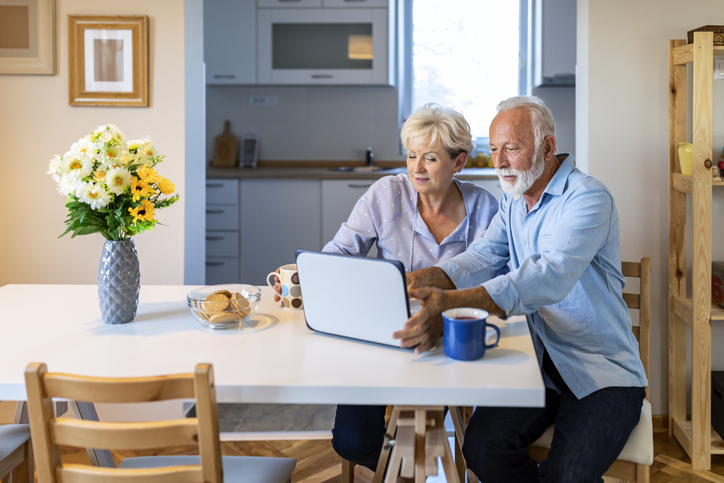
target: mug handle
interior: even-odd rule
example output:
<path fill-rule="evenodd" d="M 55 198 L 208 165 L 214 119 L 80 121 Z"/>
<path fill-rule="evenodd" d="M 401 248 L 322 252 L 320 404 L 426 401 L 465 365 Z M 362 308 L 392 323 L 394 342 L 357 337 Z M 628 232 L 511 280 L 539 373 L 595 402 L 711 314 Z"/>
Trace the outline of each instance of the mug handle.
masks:
<path fill-rule="evenodd" d="M 279 281 L 281 284 L 281 281 L 280 274 L 275 271 L 269 273 L 266 278 L 266 282 L 267 284 L 274 292 L 276 294 L 280 297 L 283 297 L 281 293 L 276 291 L 274 286 L 275 285 L 269 282 L 270 277 L 279 277 Z"/>
<path fill-rule="evenodd" d="M 501 336 L 501 332 L 499 328 L 495 325 L 486 323 L 485 325 L 486 329 L 489 327 L 493 328 L 497 335 L 497 338 L 495 342 L 489 345 L 485 345 L 485 348 L 492 348 L 498 345 Z"/>

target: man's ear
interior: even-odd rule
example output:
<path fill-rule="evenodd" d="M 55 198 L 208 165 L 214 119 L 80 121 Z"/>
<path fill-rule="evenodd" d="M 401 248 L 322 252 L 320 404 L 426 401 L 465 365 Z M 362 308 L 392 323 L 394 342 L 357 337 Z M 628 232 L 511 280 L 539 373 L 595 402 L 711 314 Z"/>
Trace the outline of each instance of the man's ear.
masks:
<path fill-rule="evenodd" d="M 553 158 L 555 156 L 557 144 L 555 136 L 549 135 L 544 138 L 543 143 L 544 155 L 544 159 L 548 160 Z"/>

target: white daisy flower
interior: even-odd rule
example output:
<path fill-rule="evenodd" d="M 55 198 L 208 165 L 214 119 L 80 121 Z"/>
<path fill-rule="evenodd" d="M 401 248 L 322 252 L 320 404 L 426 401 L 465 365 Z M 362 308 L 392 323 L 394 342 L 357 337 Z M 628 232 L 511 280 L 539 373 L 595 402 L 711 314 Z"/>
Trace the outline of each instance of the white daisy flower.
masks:
<path fill-rule="evenodd" d="M 80 202 L 84 202 L 90 205 L 92 209 L 98 209 L 107 205 L 110 201 L 110 195 L 100 184 L 89 182 L 81 182 L 76 185 L 76 195 Z"/>
<path fill-rule="evenodd" d="M 93 159 L 86 154 L 69 152 L 64 155 L 62 159 L 61 172 L 64 176 L 69 176 L 75 179 L 81 179 L 91 174 L 93 170 Z"/>
<path fill-rule="evenodd" d="M 48 168 L 47 174 L 51 175 L 54 180 L 59 183 L 61 175 L 61 168 L 62 160 L 59 155 L 55 155 L 54 157 L 50 159 L 49 166 L 49 170 Z"/>
<path fill-rule="evenodd" d="M 123 194 L 124 188 L 130 184 L 132 177 L 130 171 L 122 167 L 116 167 L 118 168 L 113 168 L 107 171 L 105 178 L 107 189 L 111 192 L 117 195 Z"/>
<path fill-rule="evenodd" d="M 61 195 L 66 196 L 74 194 L 76 188 L 76 184 L 77 180 L 69 176 L 62 176 L 58 182 L 57 190 Z"/>
<path fill-rule="evenodd" d="M 72 145 L 70 151 L 77 154 L 85 154 L 89 156 L 93 157 L 100 147 L 95 145 L 91 140 L 89 136 L 84 138 L 82 138 L 77 142 Z"/>

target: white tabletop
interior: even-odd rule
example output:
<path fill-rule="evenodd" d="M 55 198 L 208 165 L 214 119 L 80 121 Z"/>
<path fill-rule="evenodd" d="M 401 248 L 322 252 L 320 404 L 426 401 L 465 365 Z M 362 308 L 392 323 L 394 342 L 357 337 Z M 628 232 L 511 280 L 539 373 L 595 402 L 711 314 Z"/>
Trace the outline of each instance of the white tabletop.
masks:
<path fill-rule="evenodd" d="M 8 285 L 0 288 L 0 400 L 22 400 L 26 398 L 23 371 L 28 362 L 46 362 L 50 371 L 102 376 L 141 376 L 193 371 L 196 362 L 211 362 L 214 366 L 217 384 L 217 397 L 220 402 L 334 404 L 338 403 L 497 406 L 543 406 L 544 387 L 526 322 L 521 316 L 504 321 L 490 318 L 503 329 L 499 347 L 488 350 L 483 359 L 471 362 L 454 361 L 446 357 L 440 340 L 436 350 L 420 355 L 407 351 L 317 334 L 307 329 L 302 312 L 281 308 L 273 302 L 271 289 L 263 288 L 261 304 L 251 319 L 251 326 L 237 330 L 214 330 L 203 327 L 192 317 L 186 305 L 186 295 L 194 286 L 142 286 L 138 314 L 132 323 L 108 326 L 101 321 L 96 285 Z"/>

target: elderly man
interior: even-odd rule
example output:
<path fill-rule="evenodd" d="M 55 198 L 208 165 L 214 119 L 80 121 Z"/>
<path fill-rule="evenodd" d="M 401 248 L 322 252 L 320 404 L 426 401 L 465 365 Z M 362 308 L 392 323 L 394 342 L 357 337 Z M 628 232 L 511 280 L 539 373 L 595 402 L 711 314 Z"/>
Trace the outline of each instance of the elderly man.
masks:
<path fill-rule="evenodd" d="M 463 451 L 467 464 L 483 482 L 598 482 L 620 452 L 639 419 L 647 381 L 632 331 L 629 313 L 621 294 L 625 282 L 621 272 L 618 217 L 613 198 L 603 183 L 577 170 L 570 160 L 559 162 L 556 157 L 555 121 L 548 107 L 538 98 L 523 95 L 502 101 L 490 128 L 490 145 L 495 167 L 505 194 L 487 232 L 463 253 L 436 266 L 407 274 L 412 294 L 423 301 L 423 309 L 393 335 L 406 347 L 417 346 L 418 353 L 428 349 L 442 332 L 441 312 L 451 307 L 478 307 L 498 316 L 526 315 L 546 388 L 545 408 L 477 408 L 467 428 Z M 538 465 L 528 457 L 526 449 L 553 422 L 557 427 L 547 460 Z M 509 263 L 511 272 L 496 277 L 497 270 Z"/>

